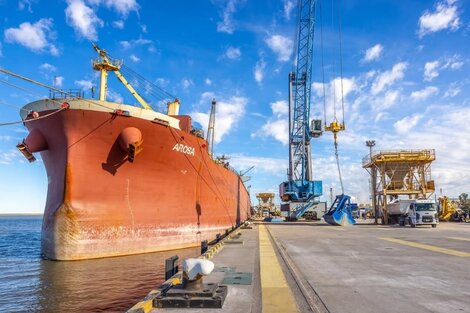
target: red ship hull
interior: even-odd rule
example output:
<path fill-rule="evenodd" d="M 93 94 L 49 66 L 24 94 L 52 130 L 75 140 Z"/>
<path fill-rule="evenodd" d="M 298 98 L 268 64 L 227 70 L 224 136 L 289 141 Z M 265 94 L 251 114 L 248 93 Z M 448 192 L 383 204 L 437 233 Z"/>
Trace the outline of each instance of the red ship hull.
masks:
<path fill-rule="evenodd" d="M 107 111 L 83 100 L 74 100 L 67 103 L 67 109 L 56 111 L 60 107 L 45 100 L 31 103 L 24 108 L 38 112 L 39 117 L 35 116 L 24 117 L 30 133 L 29 145 L 41 150 L 41 156 L 46 168 L 48 179 L 48 189 L 42 229 L 42 252 L 45 257 L 56 260 L 74 260 L 118 256 L 198 246 L 202 240 L 211 240 L 250 217 L 250 200 L 249 195 L 240 177 L 226 166 L 214 162 L 209 155 L 206 141 L 190 133 L 190 119 L 186 117 L 167 117 L 171 124 L 160 119 L 143 118 L 138 115 L 151 115 L 148 111 L 126 106 L 119 106 L 130 110 L 129 116 L 112 113 L 114 104 L 106 103 L 110 107 Z M 142 151 L 130 162 L 124 141 L 133 136 L 142 138 Z M 179 127 L 173 127 L 175 120 L 179 123 Z"/>

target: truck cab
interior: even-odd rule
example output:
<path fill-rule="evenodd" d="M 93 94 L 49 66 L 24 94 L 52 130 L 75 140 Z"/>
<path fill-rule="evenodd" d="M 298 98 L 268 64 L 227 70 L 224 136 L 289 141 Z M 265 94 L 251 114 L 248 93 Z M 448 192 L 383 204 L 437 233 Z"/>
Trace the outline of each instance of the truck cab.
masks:
<path fill-rule="evenodd" d="M 414 207 L 414 211 L 416 218 L 416 225 L 432 225 L 433 228 L 437 227 L 438 222 L 439 223 L 437 207 L 435 201 L 431 200 L 417 200 L 412 204 Z"/>

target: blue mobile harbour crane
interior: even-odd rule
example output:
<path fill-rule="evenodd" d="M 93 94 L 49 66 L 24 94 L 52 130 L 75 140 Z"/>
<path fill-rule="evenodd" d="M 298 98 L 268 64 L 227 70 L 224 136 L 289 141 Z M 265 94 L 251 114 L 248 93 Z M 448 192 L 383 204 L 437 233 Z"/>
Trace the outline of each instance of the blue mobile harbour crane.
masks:
<path fill-rule="evenodd" d="M 279 194 L 282 200 L 281 211 L 288 211 L 287 220 L 296 220 L 304 215 L 306 211 L 320 203 L 318 197 L 322 196 L 322 181 L 314 181 L 312 176 L 311 151 L 311 139 L 320 137 L 323 131 L 321 119 L 313 119 L 310 124 L 310 105 L 311 83 L 315 14 L 315 0 L 298 0 L 298 27 L 296 66 L 295 71 L 289 73 L 289 157 L 288 180 L 279 185 Z M 325 221 L 333 225 L 340 225 L 355 224 L 350 207 L 350 197 L 344 194 L 337 196 L 329 211 L 324 216 Z M 339 170 L 336 136 L 339 131 L 344 129 L 344 124 L 338 123 L 335 116 L 335 121 L 328 126 L 325 125 L 325 130 L 334 132 L 335 146 Z"/>

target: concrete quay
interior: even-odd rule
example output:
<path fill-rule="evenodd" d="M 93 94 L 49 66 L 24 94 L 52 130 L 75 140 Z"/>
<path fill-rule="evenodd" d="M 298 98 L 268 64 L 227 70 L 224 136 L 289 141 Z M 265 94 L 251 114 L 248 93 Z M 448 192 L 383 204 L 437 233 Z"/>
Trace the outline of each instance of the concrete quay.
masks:
<path fill-rule="evenodd" d="M 418 312 L 470 312 L 470 224 L 454 223 L 440 223 L 436 229 L 425 226 L 414 228 L 383 225 L 361 224 L 349 227 L 330 226 L 322 222 L 297 222 L 293 223 L 266 224 L 262 223 L 252 224 L 252 229 L 238 229 L 233 233 L 242 234 L 236 238 L 228 238 L 216 253 L 210 253 L 216 268 L 212 274 L 204 278 L 204 283 L 226 284 L 229 290 L 222 309 L 157 309 L 148 303 L 146 307 L 136 305 L 129 312 L 253 312 L 361 312 Z M 158 290 L 150 292 L 148 300 L 154 298 Z M 239 281 L 230 280 L 235 274 L 239 274 Z"/>

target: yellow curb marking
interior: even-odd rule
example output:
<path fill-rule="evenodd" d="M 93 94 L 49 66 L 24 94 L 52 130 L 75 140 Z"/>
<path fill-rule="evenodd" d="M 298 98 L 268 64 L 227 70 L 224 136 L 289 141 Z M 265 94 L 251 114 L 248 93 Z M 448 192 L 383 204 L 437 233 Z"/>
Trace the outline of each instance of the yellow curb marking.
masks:
<path fill-rule="evenodd" d="M 404 245 L 413 247 L 432 251 L 450 255 L 462 257 L 470 257 L 470 253 L 460 251 L 451 249 L 443 248 L 426 244 L 403 240 L 389 237 L 381 237 L 379 239 Z"/>
<path fill-rule="evenodd" d="M 298 312 L 292 292 L 289 287 L 276 255 L 265 226 L 260 224 L 259 229 L 260 268 L 261 291 L 262 295 L 262 313 L 273 313 L 277 312 L 281 313 L 294 312 Z"/>

